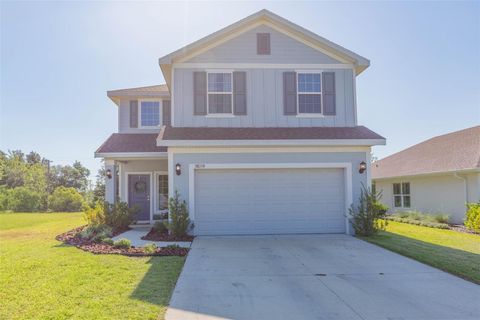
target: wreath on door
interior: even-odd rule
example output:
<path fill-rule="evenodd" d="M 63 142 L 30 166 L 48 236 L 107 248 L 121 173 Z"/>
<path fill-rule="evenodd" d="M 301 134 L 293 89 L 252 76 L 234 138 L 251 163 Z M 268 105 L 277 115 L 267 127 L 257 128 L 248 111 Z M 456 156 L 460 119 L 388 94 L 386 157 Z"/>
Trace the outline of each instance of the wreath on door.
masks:
<path fill-rule="evenodd" d="M 143 181 L 139 181 L 135 183 L 134 187 L 135 191 L 139 193 L 141 192 L 145 192 L 146 188 L 146 183 Z"/>

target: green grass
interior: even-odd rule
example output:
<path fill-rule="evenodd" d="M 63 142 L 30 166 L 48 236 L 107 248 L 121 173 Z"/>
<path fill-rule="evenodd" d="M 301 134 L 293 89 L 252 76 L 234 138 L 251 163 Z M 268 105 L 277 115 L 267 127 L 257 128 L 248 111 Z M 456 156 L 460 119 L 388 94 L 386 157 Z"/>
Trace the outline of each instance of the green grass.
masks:
<path fill-rule="evenodd" d="M 387 229 L 372 237 L 362 237 L 362 239 L 416 260 L 456 275 L 476 283 L 480 285 L 480 236 L 471 234 L 462 233 L 450 230 L 437 229 L 396 222 L 389 221 Z"/>
<path fill-rule="evenodd" d="M 83 224 L 82 213 L 0 213 L 0 319 L 163 319 L 170 296 L 184 262 L 183 257 L 158 257 L 136 258 L 114 255 L 95 255 L 61 243 L 53 239 L 56 235 Z"/>

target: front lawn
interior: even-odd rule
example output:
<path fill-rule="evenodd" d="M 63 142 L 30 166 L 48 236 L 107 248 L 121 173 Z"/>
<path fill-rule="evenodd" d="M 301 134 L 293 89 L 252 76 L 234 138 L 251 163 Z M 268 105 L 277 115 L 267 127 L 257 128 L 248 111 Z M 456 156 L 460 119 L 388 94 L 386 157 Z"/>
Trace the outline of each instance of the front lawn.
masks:
<path fill-rule="evenodd" d="M 163 319 L 170 296 L 184 262 L 184 257 L 155 257 L 135 258 L 116 255 L 95 255 L 64 244 L 54 239 L 56 235 L 83 224 L 82 213 L 0 213 L 0 319 Z"/>
<path fill-rule="evenodd" d="M 437 229 L 389 221 L 387 229 L 372 237 L 362 237 L 362 239 L 398 253 L 464 278 L 473 282 L 480 284 L 480 235 L 462 233 L 450 230 Z"/>

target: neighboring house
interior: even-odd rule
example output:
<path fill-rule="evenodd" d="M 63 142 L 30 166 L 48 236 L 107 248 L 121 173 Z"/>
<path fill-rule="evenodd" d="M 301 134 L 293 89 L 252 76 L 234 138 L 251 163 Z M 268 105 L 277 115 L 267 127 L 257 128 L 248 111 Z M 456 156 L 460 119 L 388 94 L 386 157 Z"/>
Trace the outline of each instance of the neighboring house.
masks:
<path fill-rule="evenodd" d="M 445 213 L 450 214 L 452 223 L 462 223 L 465 216 L 466 203 L 480 201 L 480 126 L 478 126 L 432 138 L 376 162 L 372 166 L 372 175 L 376 191 L 382 193 L 382 202 L 390 207 L 390 212 L 409 210 L 417 210 L 428 213 Z"/>
<path fill-rule="evenodd" d="M 357 123 L 356 77 L 370 65 L 368 60 L 266 10 L 263 10 L 159 59 L 159 65 L 166 81 L 165 85 L 110 91 L 107 95 L 118 105 L 118 132 L 109 137 L 94 154 L 105 159 L 107 171 L 111 176 L 106 185 L 106 200 L 112 202 L 117 198 L 140 207 L 138 222 L 149 222 L 167 212 L 167 201 L 176 189 L 187 203 L 195 235 L 236 234 L 316 233 L 347 233 L 351 231 L 347 221 L 348 207 L 360 197 L 361 184 L 370 184 L 370 146 L 385 144 L 384 138 Z"/>

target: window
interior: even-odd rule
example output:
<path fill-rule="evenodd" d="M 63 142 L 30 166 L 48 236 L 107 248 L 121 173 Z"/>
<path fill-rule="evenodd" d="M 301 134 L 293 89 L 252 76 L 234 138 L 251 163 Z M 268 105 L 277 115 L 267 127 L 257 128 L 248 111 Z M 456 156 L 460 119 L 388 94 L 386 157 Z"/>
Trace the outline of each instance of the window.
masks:
<path fill-rule="evenodd" d="M 140 101 L 140 127 L 158 127 L 160 124 L 160 101 Z"/>
<path fill-rule="evenodd" d="M 208 114 L 232 114 L 232 73 L 208 73 L 207 95 L 208 99 Z"/>
<path fill-rule="evenodd" d="M 393 186 L 394 207 L 406 208 L 410 208 L 411 206 L 410 185 L 410 183 L 406 182 L 402 182 L 404 183 L 394 183 Z"/>
<path fill-rule="evenodd" d="M 157 211 L 169 210 L 168 209 L 168 175 L 163 174 L 159 174 L 157 177 Z"/>
<path fill-rule="evenodd" d="M 322 98 L 321 93 L 321 73 L 298 73 L 297 84 L 298 114 L 321 114 L 321 102 Z"/>

